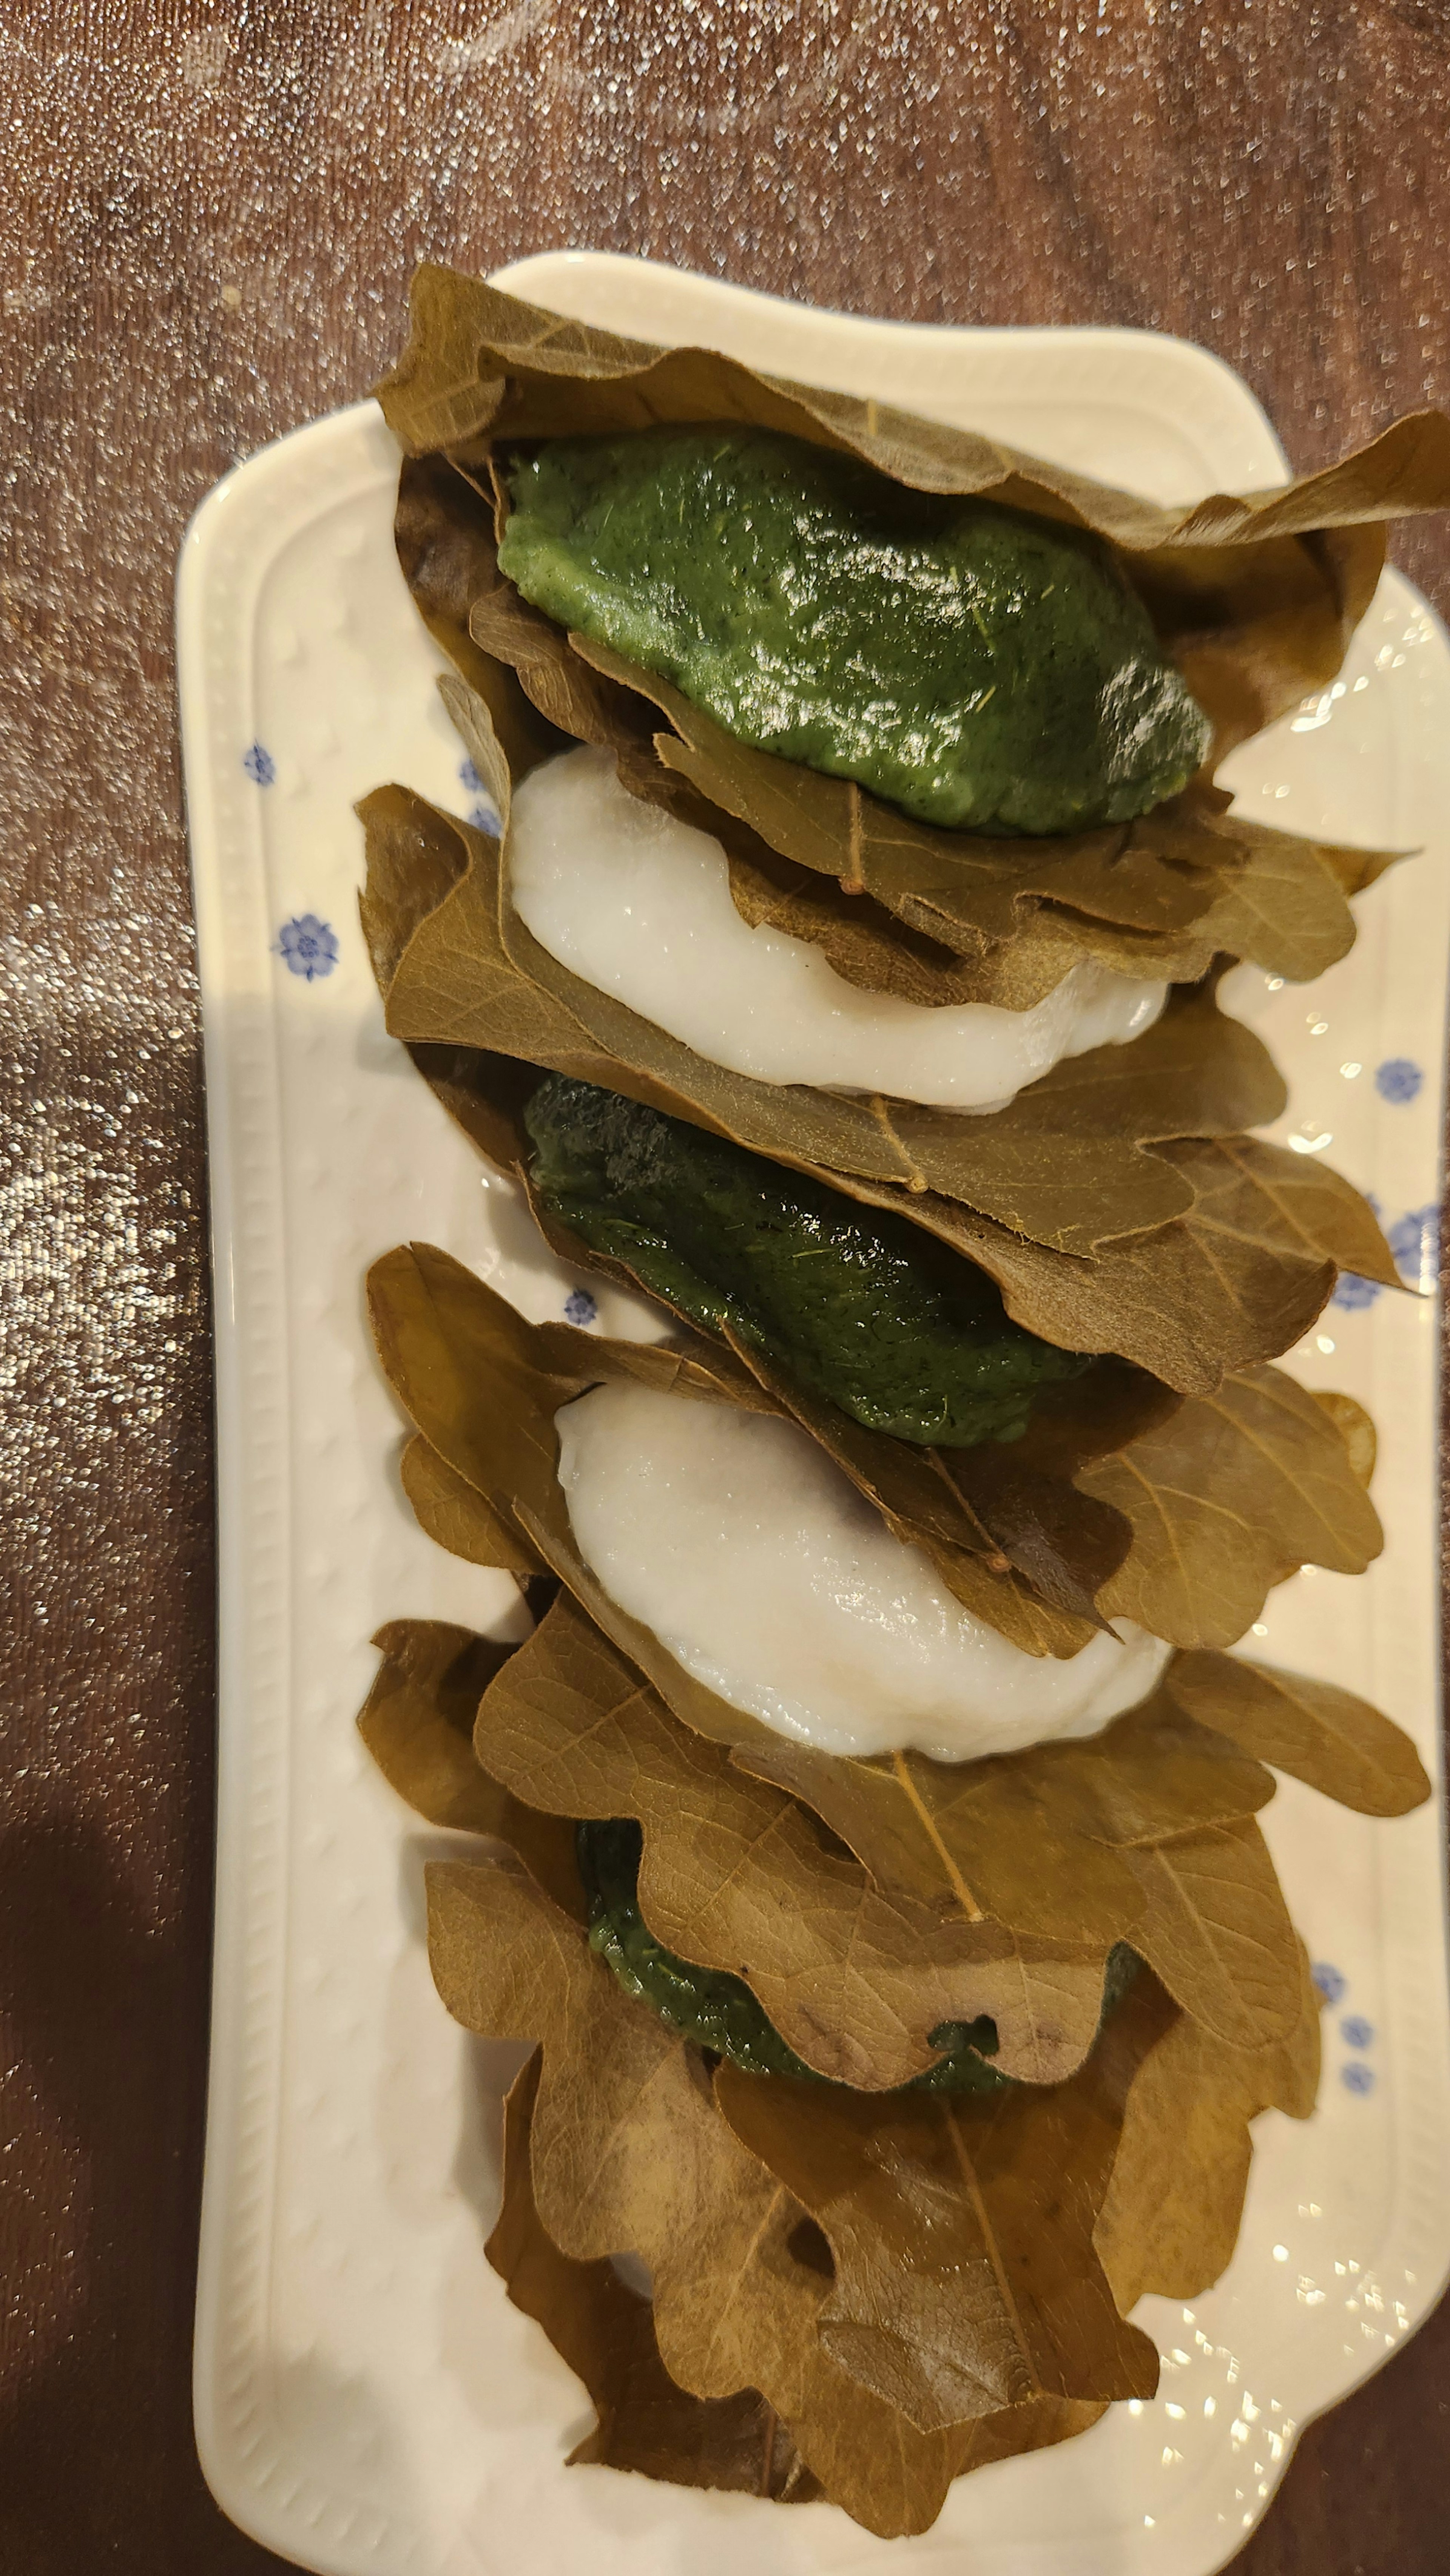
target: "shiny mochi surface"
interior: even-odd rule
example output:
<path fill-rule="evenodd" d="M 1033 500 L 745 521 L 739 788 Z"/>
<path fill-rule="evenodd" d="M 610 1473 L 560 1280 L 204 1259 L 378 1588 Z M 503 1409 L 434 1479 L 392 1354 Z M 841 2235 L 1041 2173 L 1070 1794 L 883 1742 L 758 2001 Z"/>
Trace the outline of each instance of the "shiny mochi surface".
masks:
<path fill-rule="evenodd" d="M 579 1552 L 617 1605 L 650 1628 L 688 1673 L 783 1736 L 831 1753 L 863 1756 L 911 1748 L 952 1764 L 1050 1739 L 1089 1736 L 1149 1694 L 1171 1650 L 1125 1621 L 1066 1659 L 1030 1657 L 954 1601 L 921 1551 L 900 1541 L 811 1438 L 794 1422 L 620 1383 L 598 1387 L 558 1412 L 559 1476 Z"/>
<path fill-rule="evenodd" d="M 618 778 L 612 754 L 581 746 L 535 768 L 516 793 L 509 847 L 510 891 L 520 919 L 549 955 L 709 1060 L 760 1081 L 883 1095 L 970 1112 L 1000 1108 L 1059 1061 L 1104 1044 L 1128 1042 L 1154 1023 L 1167 999 L 1163 981 L 1132 981 L 1084 959 L 1035 1008 L 1017 1013 L 987 1003 L 930 1008 L 848 984 L 813 945 L 764 925 L 749 927 L 731 900 L 727 855 L 718 840 L 628 792 Z"/>
<path fill-rule="evenodd" d="M 1053 834 L 1133 818 L 1182 789 L 1208 751 L 1210 729 L 1113 551 L 1090 533 L 982 499 L 911 490 L 853 456 L 753 425 L 727 423 L 548 441 L 514 465 L 499 563 L 525 596 L 554 618 L 668 677 L 738 739 L 829 774 L 851 778 L 925 823 L 994 833 Z"/>

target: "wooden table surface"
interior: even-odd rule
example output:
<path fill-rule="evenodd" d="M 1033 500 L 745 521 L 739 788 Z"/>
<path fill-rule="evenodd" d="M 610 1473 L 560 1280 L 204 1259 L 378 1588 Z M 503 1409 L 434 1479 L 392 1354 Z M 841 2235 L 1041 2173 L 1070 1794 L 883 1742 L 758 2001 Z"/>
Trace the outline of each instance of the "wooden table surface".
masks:
<path fill-rule="evenodd" d="M 213 1546 L 205 1173 L 198 1024 L 172 684 L 172 565 L 185 520 L 213 480 L 265 440 L 365 391 L 400 345 L 408 272 L 423 255 L 482 271 L 540 247 L 607 246 L 854 311 L 939 322 L 1136 324 L 1201 340 L 1243 373 L 1304 468 L 1426 400 L 1450 405 L 1450 0 L 856 0 L 217 0 L 55 0 L 6 13 L 0 62 L 10 188 L 3 235 L 6 563 L 4 936 L 13 959 L 4 1117 L 3 1528 L 15 1613 L 6 1651 L 0 1949 L 6 2151 L 0 2219 L 0 2569 L 32 2576 L 210 2576 L 277 2564 L 221 2520 L 203 2488 L 192 2443 L 188 2375 L 205 2070 L 213 1776 Z M 1450 2462 L 1450 2309 L 1303 2442 L 1265 2522 L 1236 2564 L 1244 2576 L 1429 2576 L 1447 2565 L 1442 2495 Z M 1443 610 L 1450 609 L 1450 527 L 1421 525 L 1392 550 Z"/>

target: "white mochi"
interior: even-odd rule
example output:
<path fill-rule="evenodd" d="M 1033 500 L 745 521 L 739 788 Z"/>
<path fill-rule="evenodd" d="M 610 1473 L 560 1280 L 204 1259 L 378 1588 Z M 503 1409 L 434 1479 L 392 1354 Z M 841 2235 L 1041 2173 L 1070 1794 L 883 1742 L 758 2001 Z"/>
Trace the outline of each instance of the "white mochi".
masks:
<path fill-rule="evenodd" d="M 576 1546 L 613 1601 L 652 1630 L 687 1672 L 782 1735 L 832 1753 L 870 1755 L 907 1747 L 953 1763 L 1050 1739 L 1091 1735 L 1149 1693 L 1168 1658 L 1169 1647 L 1124 1621 L 1067 1660 L 1031 1657 L 959 1605 L 918 1548 L 901 1542 L 806 1432 L 790 1421 L 615 1383 L 595 1389 L 556 1414 L 562 1483 Z"/>
<path fill-rule="evenodd" d="M 553 958 L 713 1062 L 765 1082 L 886 1095 L 970 1112 L 1002 1107 L 1061 1059 L 1138 1036 L 1159 1017 L 1167 984 L 1126 979 L 1085 959 L 1037 1006 L 1021 1013 L 983 1004 L 934 1008 L 859 989 L 841 979 L 812 944 L 742 919 L 730 896 L 727 858 L 720 842 L 627 792 L 618 779 L 612 754 L 583 746 L 532 771 L 514 800 L 510 861 L 513 902 L 526 927 Z"/>

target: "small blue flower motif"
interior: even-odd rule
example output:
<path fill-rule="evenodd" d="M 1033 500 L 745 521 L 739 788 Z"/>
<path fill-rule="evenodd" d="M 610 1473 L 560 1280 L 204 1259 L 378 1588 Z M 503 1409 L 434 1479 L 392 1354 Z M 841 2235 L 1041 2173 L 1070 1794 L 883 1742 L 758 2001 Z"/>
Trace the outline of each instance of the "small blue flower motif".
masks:
<path fill-rule="evenodd" d="M 1362 2017 L 1353 2015 L 1345 2018 L 1340 2025 L 1340 2034 L 1346 2045 L 1355 2052 L 1363 2052 L 1373 2044 L 1375 2036 L 1374 2026 Z"/>
<path fill-rule="evenodd" d="M 1394 1105 L 1404 1105 L 1413 1101 L 1422 1089 L 1424 1078 L 1421 1068 L 1409 1059 L 1398 1058 L 1385 1061 L 1377 1068 L 1374 1078 L 1376 1089 L 1382 1099 Z"/>
<path fill-rule="evenodd" d="M 1347 1981 L 1341 1971 L 1335 1966 L 1325 1961 L 1313 1965 L 1311 1972 L 1313 1982 L 1319 1993 L 1330 2006 L 1337 2004 L 1346 1991 Z"/>
<path fill-rule="evenodd" d="M 1424 1075 L 1419 1070 L 1419 1064 L 1411 1064 L 1408 1056 L 1393 1056 L 1375 1070 L 1375 1087 L 1381 1100 L 1392 1100 L 1396 1108 L 1404 1108 L 1407 1100 L 1417 1100 L 1424 1087 Z"/>
<path fill-rule="evenodd" d="M 1341 2068 L 1341 2081 L 1347 2089 L 1357 2096 L 1365 2096 L 1373 2091 L 1376 2081 L 1374 2069 L 1359 2060 L 1350 2060 Z"/>
<path fill-rule="evenodd" d="M 1381 1284 L 1351 1273 L 1344 1273 L 1339 1277 L 1331 1299 L 1332 1305 L 1344 1311 L 1353 1312 L 1365 1309 L 1372 1305 L 1381 1292 Z"/>
<path fill-rule="evenodd" d="M 340 954 L 339 940 L 329 925 L 310 913 L 292 919 L 282 925 L 274 952 L 282 957 L 291 973 L 310 982 L 331 975 Z"/>
<path fill-rule="evenodd" d="M 564 1314 L 567 1321 L 577 1327 L 586 1327 L 596 1320 L 598 1311 L 595 1299 L 587 1290 L 576 1286 L 569 1294 L 564 1304 Z"/>
<path fill-rule="evenodd" d="M 480 800 L 470 810 L 466 818 L 471 827 L 495 837 L 499 836 L 500 817 L 488 797 L 484 781 L 471 758 L 466 758 L 460 765 L 458 774 L 464 789 Z"/>
<path fill-rule="evenodd" d="M 243 755 L 242 765 L 246 775 L 261 787 L 268 787 L 274 783 L 277 774 L 275 760 L 260 742 L 254 742 Z"/>
<path fill-rule="evenodd" d="M 1386 1238 L 1398 1268 L 1408 1283 L 1425 1291 L 1437 1285 L 1440 1247 L 1440 1214 L 1438 1204 L 1432 1203 L 1420 1210 L 1408 1212 L 1387 1230 Z"/>

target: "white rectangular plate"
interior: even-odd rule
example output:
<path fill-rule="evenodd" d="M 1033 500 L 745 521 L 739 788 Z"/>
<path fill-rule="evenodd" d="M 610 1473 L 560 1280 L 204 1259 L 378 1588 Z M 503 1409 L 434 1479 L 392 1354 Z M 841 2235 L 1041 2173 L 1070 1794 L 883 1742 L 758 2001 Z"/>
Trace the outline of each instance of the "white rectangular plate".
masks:
<path fill-rule="evenodd" d="M 986 2469 L 956 2488 L 934 2533 L 887 2550 L 826 2505 L 782 2511 L 561 2463 L 589 2417 L 580 2389 L 482 2260 L 496 2185 L 497 2102 L 520 2053 L 470 2042 L 435 2000 L 422 1943 L 422 1861 L 458 1838 L 421 1831 L 367 1764 L 352 1721 L 373 1673 L 372 1630 L 403 1614 L 493 1625 L 512 1614 L 512 1587 L 435 1551 L 413 1524 L 396 1480 L 399 1426 L 368 1346 L 360 1286 L 366 1263 L 410 1235 L 443 1243 L 536 1316 L 560 1313 L 574 1282 L 545 1255 L 512 1191 L 488 1178 L 383 1029 L 355 909 L 363 852 L 352 800 L 393 777 L 466 814 L 476 789 L 431 683 L 440 664 L 409 603 L 389 540 L 397 451 L 368 403 L 260 452 L 209 496 L 185 541 L 179 587 L 181 692 L 206 1038 L 216 1299 L 221 1559 L 220 1811 L 212 2064 L 195 2377 L 198 2442 L 212 2490 L 237 2523 L 303 2566 L 354 2576 L 729 2574 L 747 2551 L 758 2576 L 820 2576 L 891 2565 L 989 2576 L 1208 2576 L 1261 2513 L 1299 2425 L 1363 2378 L 1426 2313 L 1450 2261 L 1443 2174 L 1450 2115 L 1441 1804 L 1392 1825 L 1364 1821 L 1286 1782 L 1266 1820 L 1290 1901 L 1329 1992 L 1322 2105 L 1308 2126 L 1263 2118 L 1241 2244 L 1226 2278 L 1190 2310 L 1149 2299 L 1139 2313 L 1165 2354 L 1161 2392 L 1059 2450 Z M 1237 756 L 1232 783 L 1284 827 L 1425 849 L 1362 900 L 1354 954 L 1308 992 L 1238 970 L 1235 1003 L 1264 1032 L 1293 1084 L 1283 1135 L 1375 1192 L 1408 1276 L 1432 1286 L 1449 894 L 1450 648 L 1422 601 L 1388 574 L 1334 690 Z M 526 262 L 503 280 L 546 305 L 652 339 L 697 339 L 780 373 L 887 397 L 1170 500 L 1282 480 L 1282 451 L 1243 383 L 1192 345 L 1130 331 L 925 330 L 819 314 L 615 257 L 572 254 Z M 1410 1729 L 1438 1778 L 1434 1305 L 1349 1284 L 1291 1361 L 1307 1384 L 1351 1389 L 1377 1416 L 1388 1554 L 1363 1580 L 1305 1574 L 1274 1596 L 1260 1634 L 1269 1657 L 1362 1689 Z M 640 1311 L 601 1293 L 606 1322 Z"/>

